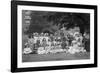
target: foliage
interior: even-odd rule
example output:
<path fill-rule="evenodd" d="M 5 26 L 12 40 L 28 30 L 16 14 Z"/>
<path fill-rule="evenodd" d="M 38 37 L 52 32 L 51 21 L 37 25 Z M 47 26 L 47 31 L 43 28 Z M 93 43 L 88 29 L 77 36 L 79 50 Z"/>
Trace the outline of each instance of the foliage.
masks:
<path fill-rule="evenodd" d="M 39 11 L 32 11 L 31 18 L 32 18 L 31 23 L 28 30 L 27 29 L 27 33 L 32 34 L 30 33 L 36 32 L 40 33 L 41 32 L 47 32 L 45 31 L 49 32 L 48 31 L 52 33 L 58 30 L 64 26 L 68 29 L 73 27 L 78 26 L 79 26 L 82 34 L 84 31 L 89 29 L 90 25 L 90 14 L 86 13 L 72 13 L 58 12 L 53 12 Z"/>

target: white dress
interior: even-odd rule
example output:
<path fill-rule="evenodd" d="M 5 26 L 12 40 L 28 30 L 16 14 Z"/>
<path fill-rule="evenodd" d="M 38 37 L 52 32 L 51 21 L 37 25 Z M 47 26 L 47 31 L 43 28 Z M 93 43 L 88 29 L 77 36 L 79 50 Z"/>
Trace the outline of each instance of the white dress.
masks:
<path fill-rule="evenodd" d="M 35 36 L 34 39 L 34 43 L 36 43 L 38 39 L 39 38 Z"/>
<path fill-rule="evenodd" d="M 71 54 L 76 54 L 74 53 L 79 52 L 78 48 L 79 49 L 77 42 L 78 41 L 73 40 L 75 41 L 72 41 L 72 43 L 73 45 L 69 47 L 69 48 L 68 52 Z"/>
<path fill-rule="evenodd" d="M 24 48 L 23 54 L 28 54 L 32 52 L 31 48 Z"/>
<path fill-rule="evenodd" d="M 45 54 L 45 52 L 44 47 L 39 47 L 37 51 L 38 54 Z"/>

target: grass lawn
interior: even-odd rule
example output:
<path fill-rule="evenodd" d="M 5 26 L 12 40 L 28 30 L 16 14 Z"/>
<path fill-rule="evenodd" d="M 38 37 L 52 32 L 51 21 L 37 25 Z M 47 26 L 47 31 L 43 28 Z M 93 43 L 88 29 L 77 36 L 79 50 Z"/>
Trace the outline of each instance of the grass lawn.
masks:
<path fill-rule="evenodd" d="M 90 57 L 90 53 L 89 52 L 87 53 L 77 53 L 75 54 L 63 53 L 49 54 L 32 54 L 26 55 L 22 55 L 22 61 L 25 62 L 33 62 L 46 61 L 53 61 L 66 60 L 76 60 L 89 59 Z"/>

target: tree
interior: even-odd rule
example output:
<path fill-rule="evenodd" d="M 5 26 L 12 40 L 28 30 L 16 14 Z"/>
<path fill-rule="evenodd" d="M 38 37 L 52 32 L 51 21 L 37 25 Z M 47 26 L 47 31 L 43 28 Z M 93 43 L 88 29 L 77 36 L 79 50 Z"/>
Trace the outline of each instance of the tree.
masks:
<path fill-rule="evenodd" d="M 74 26 L 79 26 L 80 28 L 81 33 L 84 33 L 85 30 L 90 29 L 90 14 L 86 13 L 63 13 L 57 12 L 51 15 L 49 15 L 48 14 L 47 19 L 50 23 L 52 20 L 55 26 L 56 25 L 61 24 L 57 27 L 61 28 L 63 25 L 67 28 L 76 27 Z"/>
<path fill-rule="evenodd" d="M 45 30 L 52 32 L 54 32 L 58 30 L 64 26 L 65 27 L 68 29 L 76 26 L 79 26 L 80 28 L 81 33 L 84 33 L 84 31 L 90 28 L 90 14 L 86 13 L 75 13 L 61 12 L 53 12 L 39 11 L 32 11 L 31 17 L 32 19 L 31 18 L 31 23 L 29 27 L 29 30 L 26 32 L 29 33 L 38 32 L 39 33 Z"/>

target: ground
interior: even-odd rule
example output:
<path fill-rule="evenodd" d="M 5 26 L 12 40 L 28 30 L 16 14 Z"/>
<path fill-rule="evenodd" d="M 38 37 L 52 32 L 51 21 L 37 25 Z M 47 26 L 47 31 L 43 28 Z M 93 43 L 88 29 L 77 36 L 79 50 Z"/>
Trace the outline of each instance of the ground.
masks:
<path fill-rule="evenodd" d="M 43 55 L 35 54 L 23 55 L 22 58 L 23 62 L 33 62 L 46 61 L 53 61 L 66 60 L 75 60 L 88 59 L 90 58 L 90 53 L 89 52 L 87 53 L 81 53 L 71 54 L 67 53 L 69 54 L 63 53 L 49 54 L 41 54 Z"/>

